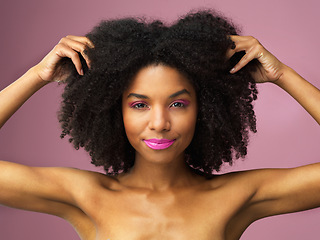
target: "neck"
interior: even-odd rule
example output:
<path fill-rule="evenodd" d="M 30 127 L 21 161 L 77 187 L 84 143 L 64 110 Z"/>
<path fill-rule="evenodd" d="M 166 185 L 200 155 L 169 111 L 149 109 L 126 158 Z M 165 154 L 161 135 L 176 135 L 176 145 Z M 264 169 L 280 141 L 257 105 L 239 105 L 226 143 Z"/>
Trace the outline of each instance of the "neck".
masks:
<path fill-rule="evenodd" d="M 131 170 L 127 173 L 120 177 L 119 176 L 119 180 L 129 187 L 135 187 L 144 188 L 152 190 L 161 191 L 167 190 L 171 188 L 189 186 L 195 184 L 201 177 L 192 172 L 189 166 L 185 163 L 184 154 L 183 154 L 173 161 L 161 162 L 148 161 L 137 155 L 135 160 L 135 164 Z"/>

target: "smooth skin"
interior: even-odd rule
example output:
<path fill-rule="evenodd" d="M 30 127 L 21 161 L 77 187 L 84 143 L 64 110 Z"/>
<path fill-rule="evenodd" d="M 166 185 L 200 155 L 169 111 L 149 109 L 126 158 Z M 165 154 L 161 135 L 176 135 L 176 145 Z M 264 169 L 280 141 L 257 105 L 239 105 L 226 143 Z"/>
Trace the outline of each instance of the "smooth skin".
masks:
<path fill-rule="evenodd" d="M 239 239 L 244 230 L 254 221 L 268 216 L 320 207 L 320 163 L 289 169 L 270 169 L 246 171 L 216 176 L 210 181 L 194 174 L 183 164 L 183 151 L 192 139 L 196 117 L 197 107 L 195 91 L 186 78 L 173 68 L 158 65 L 144 68 L 140 70 L 123 96 L 122 108 L 126 130 L 129 140 L 136 150 L 136 163 L 130 172 L 112 178 L 99 173 L 67 168 L 41 168 L 0 161 L 0 204 L 12 207 L 56 215 L 70 222 L 82 239 L 91 240 L 143 240 L 170 239 L 233 240 Z M 261 64 L 254 75 L 257 82 L 271 82 L 286 91 L 300 103 L 320 125 L 320 91 L 305 80 L 293 70 L 279 61 L 253 37 L 231 36 L 236 45 L 236 49 L 230 49 L 227 54 L 228 58 L 238 51 L 246 51 L 245 55 L 229 74 L 234 74 L 255 57 Z M 67 36 L 38 64 L 0 93 L 0 127 L 4 124 L 31 95 L 47 84 L 65 76 L 55 68 L 62 56 L 71 58 L 79 74 L 84 74 L 77 53 L 81 53 L 89 65 L 90 61 L 84 53 L 85 48 L 94 47 L 86 37 Z M 172 146 L 164 150 L 153 150 L 145 146 L 142 139 L 157 138 L 177 139 Z M 188 91 L 177 95 L 183 89 Z"/>

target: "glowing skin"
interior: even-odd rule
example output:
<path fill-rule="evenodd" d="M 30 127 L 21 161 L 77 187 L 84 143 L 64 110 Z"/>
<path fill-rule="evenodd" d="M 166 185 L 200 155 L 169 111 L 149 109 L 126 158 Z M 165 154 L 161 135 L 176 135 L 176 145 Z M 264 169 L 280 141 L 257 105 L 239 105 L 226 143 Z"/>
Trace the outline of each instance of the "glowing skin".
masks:
<path fill-rule="evenodd" d="M 184 152 L 192 140 L 194 133 L 197 115 L 197 103 L 195 90 L 189 80 L 173 68 L 161 65 L 145 67 L 139 71 L 128 88 L 126 90 L 123 95 L 122 101 L 123 119 L 126 132 L 129 141 L 136 151 L 136 162 L 141 160 L 150 162 L 165 163 L 184 160 Z"/>

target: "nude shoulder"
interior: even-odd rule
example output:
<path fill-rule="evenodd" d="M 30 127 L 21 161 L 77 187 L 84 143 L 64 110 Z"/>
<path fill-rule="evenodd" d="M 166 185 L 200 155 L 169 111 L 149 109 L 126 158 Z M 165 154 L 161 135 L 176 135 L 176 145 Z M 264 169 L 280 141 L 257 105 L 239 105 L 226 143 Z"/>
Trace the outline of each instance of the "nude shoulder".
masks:
<path fill-rule="evenodd" d="M 40 187 L 43 186 L 44 190 L 51 195 L 45 198 L 67 203 L 75 206 L 80 207 L 81 203 L 90 195 L 95 195 L 98 191 L 102 190 L 106 190 L 116 188 L 117 182 L 115 179 L 102 173 L 85 170 L 78 169 L 74 168 L 56 167 L 52 167 L 46 168 L 34 168 L 34 171 L 38 173 L 42 177 L 38 178 L 42 181 L 39 183 Z"/>
<path fill-rule="evenodd" d="M 207 182 L 212 189 L 221 188 L 230 188 L 236 191 L 240 190 L 242 191 L 246 190 L 248 194 L 249 193 L 253 194 L 259 187 L 259 185 L 264 177 L 266 175 L 273 170 L 263 169 L 259 169 L 255 170 L 251 170 L 232 172 L 219 175 L 215 175 L 213 178 L 208 180 Z"/>
<path fill-rule="evenodd" d="M 67 177 L 69 176 L 69 180 L 73 183 L 75 183 L 74 187 L 77 185 L 82 185 L 82 187 L 88 185 L 100 185 L 108 189 L 110 188 L 111 189 L 115 188 L 119 185 L 117 179 L 111 176 L 98 172 L 73 168 L 55 168 L 57 169 L 55 170 L 60 172 Z"/>
<path fill-rule="evenodd" d="M 252 180 L 258 178 L 259 178 L 259 176 L 263 175 L 268 172 L 272 171 L 274 169 L 255 169 L 251 170 L 247 170 L 231 172 L 226 173 L 219 175 L 215 175 L 215 177 L 209 180 L 219 179 L 219 181 L 224 182 L 234 181 L 243 180 Z"/>

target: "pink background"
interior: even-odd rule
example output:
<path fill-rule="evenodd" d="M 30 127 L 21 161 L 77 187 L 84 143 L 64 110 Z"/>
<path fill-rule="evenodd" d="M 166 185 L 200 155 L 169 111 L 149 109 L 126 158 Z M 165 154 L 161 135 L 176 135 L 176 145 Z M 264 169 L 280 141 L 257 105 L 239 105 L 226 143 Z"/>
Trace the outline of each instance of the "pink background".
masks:
<path fill-rule="evenodd" d="M 319 44 L 320 2 L 316 0 L 270 0 L 266 1 L 250 0 L 164 0 L 160 1 L 144 0 L 95 0 L 91 1 L 67 0 L 46 1 L 42 0 L 13 0 L 1 2 L 0 15 L 0 27 L 1 31 L 0 44 L 1 89 L 11 83 L 37 62 L 63 37 L 69 34 L 83 35 L 101 20 L 111 17 L 136 16 L 152 17 L 170 21 L 194 8 L 208 7 L 217 9 L 242 27 L 244 34 L 255 36 L 272 52 L 285 63 L 292 67 L 316 86 L 320 88 L 319 71 Z M 248 155 L 245 161 L 240 161 L 232 168 L 225 167 L 226 171 L 255 168 L 276 167 L 292 167 L 320 161 L 320 132 L 319 125 L 292 99 L 285 93 L 271 84 L 259 85 L 260 95 L 255 105 L 258 121 L 258 133 L 252 137 Z M 56 117 L 60 99 L 61 87 L 51 84 L 34 95 L 11 119 L 0 131 L 0 159 L 35 166 L 66 166 L 87 169 L 96 169 L 89 165 L 90 160 L 84 152 L 73 150 L 66 140 L 59 140 L 60 129 Z M 59 218 L 47 215 L 0 207 L 0 238 L 8 240 L 23 239 L 79 239 L 70 225 Z M 250 240 L 289 239 L 293 240 L 310 239 L 319 239 L 320 209 L 305 212 L 274 217 L 258 221 L 250 226 L 241 238 Z"/>

